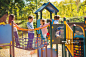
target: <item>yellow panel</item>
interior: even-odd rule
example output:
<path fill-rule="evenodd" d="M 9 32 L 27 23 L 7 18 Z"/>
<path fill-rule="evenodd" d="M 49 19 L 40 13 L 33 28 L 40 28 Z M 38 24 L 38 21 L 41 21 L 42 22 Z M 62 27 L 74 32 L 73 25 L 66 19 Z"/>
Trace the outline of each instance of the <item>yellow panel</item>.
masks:
<path fill-rule="evenodd" d="M 65 43 L 66 48 L 67 47 L 69 51 L 72 55 L 73 57 L 74 55 L 74 54 L 73 50 L 74 52 L 73 47 L 73 43 L 72 44 L 71 42 L 73 42 L 73 33 L 72 29 L 71 29 L 69 25 L 68 27 L 68 23 L 67 25 L 66 21 L 64 21 L 64 24 L 66 24 L 66 39 L 69 39 L 65 41 L 67 41 L 71 39 L 71 41 L 70 42 L 71 44 L 67 44 Z"/>

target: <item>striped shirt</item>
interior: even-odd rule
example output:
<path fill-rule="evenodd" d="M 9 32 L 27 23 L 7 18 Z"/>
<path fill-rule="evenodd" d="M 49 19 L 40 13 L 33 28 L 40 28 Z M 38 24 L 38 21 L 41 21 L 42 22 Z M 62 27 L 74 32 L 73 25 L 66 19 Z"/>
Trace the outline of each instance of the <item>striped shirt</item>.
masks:
<path fill-rule="evenodd" d="M 27 24 L 28 29 L 34 29 L 33 22 L 30 23 L 29 21 Z M 28 33 L 34 33 L 34 31 L 28 31 Z"/>

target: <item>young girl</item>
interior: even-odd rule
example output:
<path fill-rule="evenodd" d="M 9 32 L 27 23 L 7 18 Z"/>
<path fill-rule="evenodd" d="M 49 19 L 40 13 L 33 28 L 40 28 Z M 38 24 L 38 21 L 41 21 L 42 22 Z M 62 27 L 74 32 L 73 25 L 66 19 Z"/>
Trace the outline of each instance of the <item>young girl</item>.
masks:
<path fill-rule="evenodd" d="M 20 45 L 18 39 L 19 39 L 17 29 L 18 28 L 14 27 L 13 30 L 15 38 L 16 46 L 17 47 L 21 46 Z M 12 14 L 9 16 L 9 20 L 8 22 L 10 25 L 12 21 L 14 21 L 15 16 Z M 16 24 L 13 22 L 13 26 L 18 25 Z"/>
<path fill-rule="evenodd" d="M 45 41 L 47 41 L 46 37 L 48 32 L 47 29 L 47 27 L 44 26 L 46 26 L 50 24 L 51 23 L 46 23 L 45 25 L 45 20 L 41 19 L 40 22 L 41 26 L 40 24 L 40 28 L 41 28 L 43 29 L 41 29 L 42 33 L 42 34 L 45 39 Z M 31 50 L 30 55 L 36 53 L 37 51 L 37 49 L 32 51 Z M 43 28 L 41 27 L 45 27 L 46 28 Z"/>
<path fill-rule="evenodd" d="M 41 29 L 42 33 L 42 34 L 45 39 L 46 42 L 47 39 L 46 38 L 48 31 L 47 32 L 47 27 L 44 26 L 46 26 L 50 24 L 51 23 L 46 23 L 45 25 L 45 20 L 41 19 L 40 22 L 41 26 L 40 24 L 40 28 L 41 28 L 43 29 Z M 43 28 L 41 27 L 45 27 L 46 28 Z"/>

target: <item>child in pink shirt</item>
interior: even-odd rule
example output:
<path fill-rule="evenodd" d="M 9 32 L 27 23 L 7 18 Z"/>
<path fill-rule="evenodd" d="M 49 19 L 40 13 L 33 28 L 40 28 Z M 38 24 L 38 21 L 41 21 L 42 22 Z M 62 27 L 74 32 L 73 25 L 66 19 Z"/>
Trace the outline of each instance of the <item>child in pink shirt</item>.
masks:
<path fill-rule="evenodd" d="M 41 19 L 40 22 L 41 25 L 40 26 L 41 29 L 42 28 L 41 30 L 42 32 L 42 34 L 45 39 L 45 41 L 47 41 L 46 37 L 48 32 L 47 29 L 47 27 L 44 26 L 46 26 L 50 24 L 51 23 L 46 23 L 45 25 L 45 20 Z M 30 54 L 34 54 L 35 52 L 36 51 L 37 53 L 37 50 L 35 50 L 31 52 L 30 53 Z M 43 28 L 41 27 L 45 27 L 46 28 Z"/>
<path fill-rule="evenodd" d="M 41 19 L 40 22 L 41 25 L 40 26 L 41 29 L 42 28 L 41 30 L 42 32 L 42 34 L 46 41 L 46 37 L 48 32 L 47 30 L 47 27 L 44 26 L 46 26 L 50 24 L 51 23 L 46 23 L 45 25 L 45 20 Z M 46 28 L 43 28 L 41 27 L 45 27 Z"/>

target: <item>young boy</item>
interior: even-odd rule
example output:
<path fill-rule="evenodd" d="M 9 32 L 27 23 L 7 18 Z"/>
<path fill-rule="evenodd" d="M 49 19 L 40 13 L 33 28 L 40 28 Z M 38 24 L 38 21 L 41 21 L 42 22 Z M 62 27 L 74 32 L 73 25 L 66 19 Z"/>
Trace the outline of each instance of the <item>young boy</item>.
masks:
<path fill-rule="evenodd" d="M 59 24 L 59 20 L 60 16 L 59 15 L 55 15 L 54 17 L 54 21 L 55 20 L 53 24 Z"/>
<path fill-rule="evenodd" d="M 32 48 L 33 41 L 34 35 L 34 31 L 29 31 L 28 32 L 28 41 L 27 48 L 33 49 Z M 28 29 L 33 29 L 34 30 L 33 21 L 33 17 L 31 16 L 28 17 L 28 21 L 27 25 Z"/>

